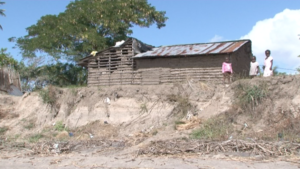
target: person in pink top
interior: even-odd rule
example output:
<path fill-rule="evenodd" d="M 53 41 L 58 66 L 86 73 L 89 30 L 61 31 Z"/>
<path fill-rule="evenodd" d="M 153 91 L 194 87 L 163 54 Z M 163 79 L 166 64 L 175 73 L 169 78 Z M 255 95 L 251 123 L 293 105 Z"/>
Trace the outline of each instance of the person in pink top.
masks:
<path fill-rule="evenodd" d="M 229 57 L 225 57 L 225 62 L 223 62 L 222 66 L 223 82 L 225 85 L 226 83 L 226 78 L 229 84 L 231 80 L 230 80 L 233 73 L 232 66 L 229 60 Z M 228 87 L 228 85 L 225 86 Z"/>

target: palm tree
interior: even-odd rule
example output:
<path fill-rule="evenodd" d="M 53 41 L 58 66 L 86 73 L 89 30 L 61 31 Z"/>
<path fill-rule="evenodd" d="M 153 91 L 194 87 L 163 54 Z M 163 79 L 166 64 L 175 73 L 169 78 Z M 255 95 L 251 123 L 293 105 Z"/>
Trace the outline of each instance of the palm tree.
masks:
<path fill-rule="evenodd" d="M 0 9 L 0 14 L 1 16 L 5 16 L 4 12 L 5 10 L 4 9 Z M 6 2 L 1 2 L 0 0 L 0 5 L 6 4 L 4 3 Z M 0 24 L 0 28 L 2 31 L 2 26 Z"/>

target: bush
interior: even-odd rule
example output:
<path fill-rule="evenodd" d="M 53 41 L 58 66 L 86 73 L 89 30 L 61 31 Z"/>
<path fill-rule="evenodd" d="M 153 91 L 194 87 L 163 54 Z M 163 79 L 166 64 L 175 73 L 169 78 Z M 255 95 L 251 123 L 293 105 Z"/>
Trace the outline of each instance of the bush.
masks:
<path fill-rule="evenodd" d="M 43 101 L 43 103 L 48 104 L 52 106 L 54 106 L 55 102 L 56 102 L 56 98 L 55 91 L 53 86 L 49 85 L 50 86 L 46 89 L 42 89 L 39 93 L 39 94 Z"/>
<path fill-rule="evenodd" d="M 253 108 L 260 104 L 263 100 L 265 98 L 268 96 L 268 90 L 267 85 L 266 83 L 262 83 L 258 85 L 252 85 L 245 83 L 246 84 L 240 83 L 237 87 L 235 91 L 235 95 L 237 99 L 237 102 L 240 107 L 244 109 L 251 107 Z"/>

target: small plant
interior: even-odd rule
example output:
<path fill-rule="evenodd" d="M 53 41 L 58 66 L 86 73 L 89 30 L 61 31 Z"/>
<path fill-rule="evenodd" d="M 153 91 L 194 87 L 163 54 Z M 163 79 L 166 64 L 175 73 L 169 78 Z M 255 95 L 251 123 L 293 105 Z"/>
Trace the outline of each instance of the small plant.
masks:
<path fill-rule="evenodd" d="M 0 135 L 4 135 L 5 133 L 8 129 L 8 127 L 0 127 Z"/>
<path fill-rule="evenodd" d="M 57 131 L 64 131 L 65 130 L 65 126 L 62 121 L 58 121 L 54 126 L 54 129 Z"/>
<path fill-rule="evenodd" d="M 148 110 L 147 105 L 148 104 L 144 103 L 140 105 L 140 113 L 148 113 Z"/>
<path fill-rule="evenodd" d="M 38 134 L 33 135 L 29 138 L 29 142 L 34 143 L 34 142 L 38 142 L 40 139 L 44 137 L 42 134 L 38 133 Z"/>

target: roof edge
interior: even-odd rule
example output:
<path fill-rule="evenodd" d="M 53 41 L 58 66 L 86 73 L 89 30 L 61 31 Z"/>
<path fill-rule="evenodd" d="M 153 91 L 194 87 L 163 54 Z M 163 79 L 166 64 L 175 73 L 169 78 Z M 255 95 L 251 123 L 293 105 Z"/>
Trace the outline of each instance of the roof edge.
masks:
<path fill-rule="evenodd" d="M 249 39 L 241 39 L 239 40 L 222 41 L 212 42 L 201 43 L 197 43 L 183 44 L 170 45 L 166 45 L 162 46 L 164 45 L 157 47 L 155 48 L 166 47 L 178 46 L 193 45 L 208 44 L 219 43 L 233 42 L 246 41 L 250 41 L 251 43 L 251 40 Z"/>

